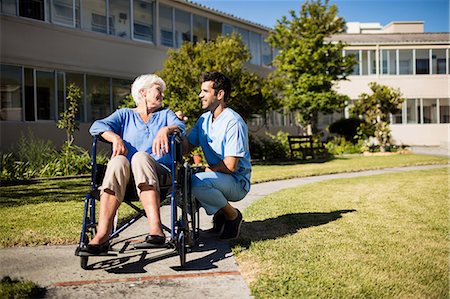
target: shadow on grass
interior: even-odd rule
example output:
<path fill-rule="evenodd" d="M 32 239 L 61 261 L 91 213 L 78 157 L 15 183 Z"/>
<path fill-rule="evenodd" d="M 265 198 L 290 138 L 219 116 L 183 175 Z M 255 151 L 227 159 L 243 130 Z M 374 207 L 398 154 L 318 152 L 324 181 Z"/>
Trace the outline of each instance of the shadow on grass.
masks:
<path fill-rule="evenodd" d="M 321 212 L 287 214 L 279 216 L 275 218 L 271 218 L 259 221 L 245 222 L 242 224 L 240 237 L 235 241 L 233 245 L 239 245 L 248 249 L 252 241 L 266 240 L 273 239 L 296 233 L 300 229 L 322 225 L 335 221 L 340 218 L 346 213 L 354 212 L 357 210 L 339 210 L 337 211 L 319 213 Z"/>
<path fill-rule="evenodd" d="M 337 158 L 330 155 L 329 157 L 318 159 L 308 159 L 304 160 L 300 158 L 287 159 L 273 160 L 252 160 L 252 165 L 273 166 L 291 165 L 306 164 L 319 164 L 328 162 L 333 160 Z M 341 158 L 340 156 L 339 159 Z"/>

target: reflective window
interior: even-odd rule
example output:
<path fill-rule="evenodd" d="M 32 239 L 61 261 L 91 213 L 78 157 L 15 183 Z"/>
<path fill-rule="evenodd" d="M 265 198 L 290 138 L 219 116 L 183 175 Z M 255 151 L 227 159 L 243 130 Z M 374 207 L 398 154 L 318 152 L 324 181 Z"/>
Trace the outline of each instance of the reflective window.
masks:
<path fill-rule="evenodd" d="M 405 74 L 413 74 L 413 51 L 411 50 L 399 50 L 399 73 L 400 75 Z"/>
<path fill-rule="evenodd" d="M 448 99 L 439 99 L 439 103 L 440 109 L 439 113 L 440 117 L 440 123 L 450 123 L 450 99 L 446 98 Z"/>
<path fill-rule="evenodd" d="M 416 60 L 416 74 L 430 74 L 430 70 L 429 65 L 430 67 L 429 58 L 429 50 L 427 49 L 417 49 L 415 54 Z"/>
<path fill-rule="evenodd" d="M 381 50 L 381 55 L 380 59 L 381 63 L 381 72 L 382 74 L 391 75 L 395 75 L 396 73 L 396 50 Z"/>
<path fill-rule="evenodd" d="M 372 75 L 376 75 L 376 63 L 377 65 L 376 58 L 376 51 L 374 50 L 369 50 L 369 74 Z"/>
<path fill-rule="evenodd" d="M 19 0 L 19 15 L 22 17 L 30 18 L 44 21 L 45 19 L 45 7 L 44 0 Z"/>
<path fill-rule="evenodd" d="M 23 113 L 21 100 L 22 90 L 22 68 L 17 66 L 1 65 L 0 68 L 0 76 L 1 80 L 0 85 L 0 120 L 13 120 L 18 121 L 22 120 L 22 113 Z"/>
<path fill-rule="evenodd" d="M 219 36 L 222 34 L 222 23 L 216 21 L 210 20 L 209 21 L 209 36 L 210 40 L 215 40 Z"/>
<path fill-rule="evenodd" d="M 109 34 L 124 38 L 130 38 L 130 0 L 109 0 L 109 11 L 110 19 L 109 30 Z"/>
<path fill-rule="evenodd" d="M 113 109 L 116 109 L 123 104 L 125 97 L 131 93 L 131 87 L 132 81 L 124 79 L 112 79 L 112 93 L 113 105 Z"/>
<path fill-rule="evenodd" d="M 87 111 L 87 121 L 90 122 L 107 116 L 111 113 L 110 108 L 110 82 L 109 78 L 96 76 L 89 76 L 89 74 L 86 78 L 86 89 Z"/>
<path fill-rule="evenodd" d="M 423 112 L 423 123 L 437 123 L 437 100 L 435 99 L 423 99 L 422 102 L 423 108 L 422 106 Z"/>
<path fill-rule="evenodd" d="M 251 56 L 250 63 L 257 65 L 261 65 L 261 35 L 253 32 L 250 32 L 250 50 Z"/>
<path fill-rule="evenodd" d="M 419 104 L 419 100 L 415 99 L 407 99 L 406 102 L 407 118 L 407 122 L 408 124 L 412 123 L 413 124 L 417 124 L 418 122 L 420 110 Z"/>
<path fill-rule="evenodd" d="M 17 15 L 16 2 L 15 0 L 1 0 L 0 3 L 1 8 L 1 12 L 6 14 Z"/>
<path fill-rule="evenodd" d="M 160 4 L 159 9 L 159 15 L 160 37 L 160 44 L 165 46 L 172 47 L 174 46 L 173 33 L 173 21 L 172 8 L 164 5 Z"/>
<path fill-rule="evenodd" d="M 195 43 L 203 41 L 207 42 L 207 18 L 196 15 L 193 15 L 193 43 Z"/>
<path fill-rule="evenodd" d="M 346 56 L 354 55 L 355 57 L 356 63 L 353 67 L 353 73 L 352 71 L 351 75 L 360 75 L 360 59 L 359 50 L 346 50 L 345 53 Z"/>
<path fill-rule="evenodd" d="M 83 28 L 87 30 L 107 34 L 106 4 L 107 3 L 103 0 L 101 1 L 83 1 Z"/>
<path fill-rule="evenodd" d="M 242 41 L 243 42 L 245 46 L 246 45 L 249 50 L 250 46 L 250 32 L 248 30 L 237 27 L 236 28 L 236 32 L 241 35 Z"/>
<path fill-rule="evenodd" d="M 74 4 L 74 0 L 54 0 L 50 2 L 53 4 L 52 5 L 51 10 L 51 19 L 53 23 L 55 23 L 72 27 L 75 26 L 74 17 L 74 11 L 75 13 Z"/>
<path fill-rule="evenodd" d="M 187 41 L 191 41 L 191 20 L 190 13 L 177 9 L 175 9 L 175 45 L 176 49 L 181 47 L 183 42 Z"/>
<path fill-rule="evenodd" d="M 447 65 L 446 64 L 446 56 L 445 49 L 432 49 L 432 74 L 446 74 Z"/>
<path fill-rule="evenodd" d="M 222 29 L 222 33 L 224 36 L 229 35 L 231 35 L 234 31 L 234 27 L 231 25 L 227 24 L 223 24 Z"/>
<path fill-rule="evenodd" d="M 83 74 L 75 73 L 66 73 L 66 89 L 71 83 L 75 84 L 78 88 L 80 88 L 82 94 L 81 97 L 78 109 L 78 113 L 76 118 L 77 120 L 82 122 L 86 121 L 85 118 L 85 113 L 86 109 L 84 99 L 84 76 Z"/>
<path fill-rule="evenodd" d="M 262 43 L 262 64 L 266 66 L 269 66 L 272 62 L 272 53 L 271 48 L 269 44 L 263 40 Z"/>
<path fill-rule="evenodd" d="M 154 19 L 153 12 L 153 1 L 149 0 L 147 1 L 139 0 L 135 0 L 133 5 L 134 23 L 134 38 L 151 42 L 154 42 L 154 32 L 153 28 L 154 24 L 153 19 Z"/>
<path fill-rule="evenodd" d="M 362 50 L 361 53 L 361 65 L 362 75 L 367 75 L 369 74 L 368 63 L 368 51 L 364 50 Z"/>
<path fill-rule="evenodd" d="M 57 112 L 58 120 L 60 115 L 66 109 L 67 109 L 66 97 L 65 88 L 65 79 L 64 72 L 57 72 Z"/>
<path fill-rule="evenodd" d="M 28 121 L 35 121 L 35 103 L 34 98 L 35 100 L 34 93 L 34 78 L 33 69 L 28 68 L 24 68 L 24 89 L 25 95 L 24 93 L 25 107 L 25 120 Z"/>
<path fill-rule="evenodd" d="M 36 70 L 36 92 L 37 120 L 55 120 L 55 106 L 56 102 L 55 91 L 55 79 L 53 71 L 42 71 Z"/>

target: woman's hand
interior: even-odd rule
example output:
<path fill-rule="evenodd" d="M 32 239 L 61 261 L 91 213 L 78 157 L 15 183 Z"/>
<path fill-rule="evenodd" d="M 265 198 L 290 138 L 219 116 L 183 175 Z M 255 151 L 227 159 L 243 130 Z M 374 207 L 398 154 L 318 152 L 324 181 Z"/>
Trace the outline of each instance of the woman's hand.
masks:
<path fill-rule="evenodd" d="M 115 156 L 122 155 L 126 156 L 128 152 L 123 141 L 118 135 L 116 139 L 115 137 L 112 141 L 112 154 L 111 158 L 114 158 Z"/>
<path fill-rule="evenodd" d="M 159 157 L 168 153 L 169 151 L 169 144 L 168 135 L 170 134 L 170 130 L 169 127 L 162 127 L 158 132 L 153 142 L 152 147 L 152 153 L 156 154 Z"/>

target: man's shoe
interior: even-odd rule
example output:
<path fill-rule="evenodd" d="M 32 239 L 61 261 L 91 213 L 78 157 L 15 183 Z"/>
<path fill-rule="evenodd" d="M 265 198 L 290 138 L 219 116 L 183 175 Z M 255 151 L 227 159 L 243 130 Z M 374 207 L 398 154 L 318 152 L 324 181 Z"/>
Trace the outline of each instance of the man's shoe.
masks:
<path fill-rule="evenodd" d="M 237 209 L 236 208 L 238 216 L 233 220 L 225 220 L 224 228 L 222 234 L 220 235 L 220 239 L 232 239 L 237 238 L 240 232 L 240 229 L 243 219 L 241 212 Z"/>
<path fill-rule="evenodd" d="M 106 242 L 102 244 L 88 244 L 84 247 L 80 248 L 79 251 L 80 254 L 91 255 L 104 255 L 108 253 L 110 247 L 110 243 L 108 242 Z"/>
<path fill-rule="evenodd" d="M 214 233 L 216 234 L 221 233 L 225 223 L 225 217 L 223 213 L 224 212 L 218 211 L 220 212 L 215 213 L 213 217 L 213 227 L 210 229 L 206 231 L 209 233 Z"/>

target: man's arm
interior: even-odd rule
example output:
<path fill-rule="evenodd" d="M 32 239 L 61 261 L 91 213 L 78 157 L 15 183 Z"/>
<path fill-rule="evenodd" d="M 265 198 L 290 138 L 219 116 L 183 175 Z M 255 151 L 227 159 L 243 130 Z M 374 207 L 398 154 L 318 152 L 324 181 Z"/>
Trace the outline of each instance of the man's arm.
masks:
<path fill-rule="evenodd" d="M 222 172 L 222 173 L 231 174 L 235 172 L 236 172 L 239 160 L 239 157 L 228 156 L 224 158 L 224 160 L 214 165 L 210 165 L 209 167 L 205 169 L 205 171 Z"/>
<path fill-rule="evenodd" d="M 190 143 L 187 137 L 186 136 L 183 140 L 182 145 L 182 149 L 183 155 L 187 155 L 193 150 L 195 146 Z"/>

